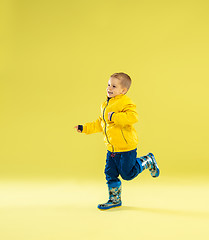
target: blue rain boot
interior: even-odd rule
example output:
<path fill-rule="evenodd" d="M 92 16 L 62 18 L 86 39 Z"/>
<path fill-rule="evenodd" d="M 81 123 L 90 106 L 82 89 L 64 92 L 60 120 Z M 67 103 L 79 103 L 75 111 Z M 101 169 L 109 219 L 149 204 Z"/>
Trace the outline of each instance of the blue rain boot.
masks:
<path fill-rule="evenodd" d="M 158 177 L 160 173 L 160 171 L 154 156 L 152 153 L 151 153 L 147 154 L 147 155 L 140 158 L 140 161 L 141 159 L 143 169 L 149 169 L 150 172 L 152 177 Z"/>
<path fill-rule="evenodd" d="M 98 205 L 98 209 L 102 210 L 106 210 L 111 208 L 120 207 L 122 205 L 121 198 L 121 186 L 117 187 L 109 187 L 109 198 L 108 202 L 101 204 Z"/>

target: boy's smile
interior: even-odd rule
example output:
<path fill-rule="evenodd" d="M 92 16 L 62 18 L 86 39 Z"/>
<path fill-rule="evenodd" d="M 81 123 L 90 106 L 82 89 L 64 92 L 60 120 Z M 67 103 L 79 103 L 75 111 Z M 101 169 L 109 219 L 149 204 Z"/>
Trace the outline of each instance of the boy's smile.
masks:
<path fill-rule="evenodd" d="M 108 82 L 107 92 L 107 96 L 111 98 L 121 94 L 125 94 L 127 91 L 127 89 L 121 86 L 120 81 L 119 79 L 111 77 Z"/>

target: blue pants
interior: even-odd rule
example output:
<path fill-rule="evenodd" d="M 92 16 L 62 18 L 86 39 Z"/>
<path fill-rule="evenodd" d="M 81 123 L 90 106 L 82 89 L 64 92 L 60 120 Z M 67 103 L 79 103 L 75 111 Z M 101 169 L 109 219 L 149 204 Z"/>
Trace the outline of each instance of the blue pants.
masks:
<path fill-rule="evenodd" d="M 125 180 L 131 180 L 137 176 L 137 175 L 143 171 L 143 168 L 141 162 L 139 158 L 137 158 L 137 149 L 134 150 L 126 152 L 114 153 L 107 151 L 107 155 L 105 169 L 105 173 L 108 186 L 109 187 L 117 187 L 121 185 L 121 182 L 119 178 L 118 179 L 119 175 Z"/>

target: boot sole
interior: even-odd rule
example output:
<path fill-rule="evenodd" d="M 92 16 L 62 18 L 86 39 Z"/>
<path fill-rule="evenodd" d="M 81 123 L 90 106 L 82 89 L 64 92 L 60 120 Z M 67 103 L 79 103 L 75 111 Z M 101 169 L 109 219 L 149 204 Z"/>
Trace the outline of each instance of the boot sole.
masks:
<path fill-rule="evenodd" d="M 103 208 L 101 208 L 98 206 L 97 208 L 100 210 L 107 210 L 113 208 L 121 207 L 122 205 L 122 203 L 117 204 L 112 206 L 108 206 Z"/>

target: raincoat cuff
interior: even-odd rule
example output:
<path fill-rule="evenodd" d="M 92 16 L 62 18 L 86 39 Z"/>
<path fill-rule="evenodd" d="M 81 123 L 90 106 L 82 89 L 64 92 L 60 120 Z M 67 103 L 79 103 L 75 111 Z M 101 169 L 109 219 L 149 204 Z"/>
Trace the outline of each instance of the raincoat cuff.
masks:
<path fill-rule="evenodd" d="M 110 116 L 110 121 L 112 121 L 112 117 L 115 112 L 112 112 Z"/>

